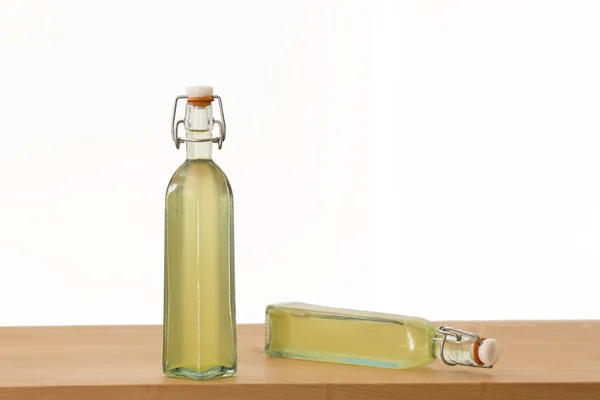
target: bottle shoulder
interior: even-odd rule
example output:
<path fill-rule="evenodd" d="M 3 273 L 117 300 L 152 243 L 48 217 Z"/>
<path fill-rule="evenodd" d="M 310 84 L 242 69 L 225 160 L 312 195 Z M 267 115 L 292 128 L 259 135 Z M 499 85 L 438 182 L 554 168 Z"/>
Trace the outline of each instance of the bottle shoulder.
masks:
<path fill-rule="evenodd" d="M 184 186 L 204 186 L 208 185 L 212 186 L 221 187 L 231 195 L 231 185 L 228 178 L 225 173 L 217 163 L 210 159 L 206 160 L 191 160 L 187 159 L 175 170 L 168 184 L 167 191 L 167 195 L 175 190 Z"/>

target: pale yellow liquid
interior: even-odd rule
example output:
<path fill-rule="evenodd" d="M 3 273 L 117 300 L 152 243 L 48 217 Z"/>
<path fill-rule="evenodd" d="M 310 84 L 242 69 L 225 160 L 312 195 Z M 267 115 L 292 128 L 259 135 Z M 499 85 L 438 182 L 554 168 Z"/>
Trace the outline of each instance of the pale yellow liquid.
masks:
<path fill-rule="evenodd" d="M 266 314 L 267 332 L 265 350 L 269 356 L 280 357 L 399 369 L 423 366 L 433 362 L 436 358 L 434 352 L 434 338 L 437 332 L 436 327 L 426 320 L 412 317 L 353 310 L 324 307 L 300 303 L 284 303 L 267 307 Z"/>
<path fill-rule="evenodd" d="M 236 370 L 236 342 L 233 229 L 233 202 L 230 184 L 222 170 L 210 159 L 188 160 L 176 171 L 169 184 L 166 195 L 165 236 L 165 294 L 163 361 L 163 372 L 169 376 L 196 379 L 208 379 L 233 375 Z"/>

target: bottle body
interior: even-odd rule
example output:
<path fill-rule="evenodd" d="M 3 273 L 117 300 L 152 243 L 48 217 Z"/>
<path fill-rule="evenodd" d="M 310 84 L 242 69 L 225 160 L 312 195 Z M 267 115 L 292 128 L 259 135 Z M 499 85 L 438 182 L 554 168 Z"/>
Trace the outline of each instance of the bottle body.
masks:
<path fill-rule="evenodd" d="M 317 306 L 303 303 L 283 303 L 266 307 L 266 338 L 265 351 L 269 356 L 301 359 L 387 368 L 400 369 L 424 366 L 435 360 L 434 339 L 437 334 L 436 327 L 428 321 L 420 318 Z"/>
<path fill-rule="evenodd" d="M 175 173 L 169 183 L 166 195 L 165 224 L 165 263 L 163 349 L 163 372 L 168 376 L 201 380 L 234 375 L 237 367 L 234 268 L 233 198 L 229 181 L 223 172 L 211 158 L 189 158 L 192 153 L 188 148 L 188 158 Z M 211 144 L 194 144 L 189 146 L 205 147 Z"/>

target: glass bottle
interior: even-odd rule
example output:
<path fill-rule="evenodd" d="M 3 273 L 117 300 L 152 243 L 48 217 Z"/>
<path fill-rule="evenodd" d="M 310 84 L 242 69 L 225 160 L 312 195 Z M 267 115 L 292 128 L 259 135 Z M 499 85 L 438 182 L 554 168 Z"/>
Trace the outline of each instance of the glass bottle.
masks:
<path fill-rule="evenodd" d="M 491 368 L 498 361 L 499 349 L 495 340 L 482 338 L 475 334 L 444 326 L 437 327 L 425 319 L 406 316 L 336 308 L 300 303 L 282 303 L 268 306 L 266 310 L 266 336 L 265 351 L 269 356 L 396 369 L 405 369 L 425 366 L 439 359 L 449 366 L 459 365 L 476 367 Z"/>
<path fill-rule="evenodd" d="M 166 376 L 201 380 L 231 376 L 235 374 L 237 365 L 234 270 L 233 202 L 231 186 L 225 174 L 212 158 L 212 144 L 217 141 L 220 149 L 225 136 L 225 123 L 220 97 L 214 95 L 211 87 L 187 87 L 187 96 L 177 96 L 173 113 L 172 137 L 178 149 L 180 143 L 186 142 L 187 158 L 173 175 L 166 190 L 165 207 L 165 251 L 163 353 L 163 371 Z M 185 119 L 175 122 L 177 101 L 186 98 Z M 213 119 L 212 103 L 215 99 L 219 101 L 221 121 Z M 178 128 L 183 123 L 186 133 L 184 138 L 178 137 Z M 219 137 L 212 137 L 213 124 L 219 124 Z"/>

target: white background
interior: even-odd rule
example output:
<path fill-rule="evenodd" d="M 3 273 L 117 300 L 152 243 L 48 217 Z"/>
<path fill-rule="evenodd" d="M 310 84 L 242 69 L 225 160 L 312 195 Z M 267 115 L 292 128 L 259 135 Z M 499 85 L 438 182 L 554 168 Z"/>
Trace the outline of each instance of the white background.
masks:
<path fill-rule="evenodd" d="M 412 315 L 433 319 L 543 319 L 600 318 L 596 273 L 600 262 L 600 23 L 599 1 L 199 1 L 0 1 L 0 325 L 127 324 L 162 323 L 164 190 L 171 175 L 186 156 L 170 142 L 169 122 L 173 99 L 190 84 L 210 84 L 224 99 L 229 139 L 215 157 L 232 181 L 236 204 L 237 322 L 261 322 L 267 304 L 291 300 Z"/>

